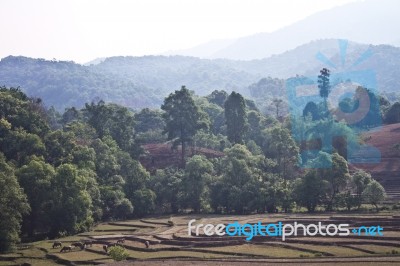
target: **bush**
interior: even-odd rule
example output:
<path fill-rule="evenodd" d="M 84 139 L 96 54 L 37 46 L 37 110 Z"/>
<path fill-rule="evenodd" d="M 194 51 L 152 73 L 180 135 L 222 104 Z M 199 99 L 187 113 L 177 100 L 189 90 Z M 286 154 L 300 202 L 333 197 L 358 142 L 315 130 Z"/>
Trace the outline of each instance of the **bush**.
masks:
<path fill-rule="evenodd" d="M 112 259 L 116 261 L 120 261 L 124 260 L 129 257 L 129 254 L 124 247 L 119 246 L 109 247 L 109 254 Z"/>

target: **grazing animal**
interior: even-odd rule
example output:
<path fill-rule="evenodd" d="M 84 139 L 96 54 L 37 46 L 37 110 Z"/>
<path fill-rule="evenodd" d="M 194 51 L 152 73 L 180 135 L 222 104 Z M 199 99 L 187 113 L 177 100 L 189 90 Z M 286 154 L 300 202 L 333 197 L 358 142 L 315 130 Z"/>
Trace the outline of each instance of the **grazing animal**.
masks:
<path fill-rule="evenodd" d="M 60 241 L 56 241 L 55 243 L 54 241 L 52 248 L 62 247 L 62 243 Z"/>
<path fill-rule="evenodd" d="M 149 241 L 145 241 L 145 245 L 147 249 L 148 248 L 150 247 L 150 242 Z"/>
<path fill-rule="evenodd" d="M 92 247 L 93 241 L 89 240 L 85 240 L 84 243 L 85 246 L 88 246 Z"/>
<path fill-rule="evenodd" d="M 118 239 L 117 242 L 117 244 L 120 244 L 125 242 L 125 238 L 121 238 L 123 239 Z"/>
<path fill-rule="evenodd" d="M 72 243 L 71 246 L 76 247 L 74 248 L 79 247 L 82 251 L 85 247 L 85 245 L 80 242 L 74 242 L 76 243 Z"/>
<path fill-rule="evenodd" d="M 59 251 L 62 252 L 67 252 L 68 250 L 68 252 L 72 251 L 72 246 L 66 246 L 62 247 L 63 248 Z"/>
<path fill-rule="evenodd" d="M 103 245 L 103 249 L 107 254 L 108 252 L 108 245 Z"/>

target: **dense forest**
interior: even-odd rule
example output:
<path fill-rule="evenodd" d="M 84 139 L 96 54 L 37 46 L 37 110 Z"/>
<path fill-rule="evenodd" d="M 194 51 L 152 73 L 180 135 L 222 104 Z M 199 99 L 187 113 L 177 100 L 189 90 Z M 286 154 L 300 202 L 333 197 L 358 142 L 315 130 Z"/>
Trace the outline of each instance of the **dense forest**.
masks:
<path fill-rule="evenodd" d="M 27 241 L 42 238 L 69 235 L 88 230 L 97 222 L 130 218 L 154 214 L 191 212 L 198 213 L 234 213 L 241 214 L 299 210 L 303 208 L 311 213 L 317 210 L 359 209 L 362 203 L 372 203 L 377 209 L 385 194 L 383 187 L 363 170 L 349 170 L 346 146 L 362 145 L 357 129 L 335 119 L 326 103 L 308 102 L 301 115 L 294 117 L 283 111 L 285 107 L 280 99 L 272 99 L 271 114 L 261 112 L 255 103 L 236 92 L 229 93 L 218 89 L 203 98 L 183 86 L 165 98 L 160 109 L 145 109 L 134 111 L 120 105 L 99 100 L 86 103 L 83 108 L 69 107 L 61 114 L 54 107 L 48 108 L 40 98 L 28 97 L 21 89 L 1 87 L 0 95 L 0 251 L 10 251 L 21 238 Z M 148 172 L 139 161 L 146 153 L 142 146 L 151 143 L 169 143 L 180 155 L 180 164 Z M 370 98 L 379 105 L 378 115 L 387 123 L 400 123 L 400 102 L 392 103 L 385 98 L 369 91 Z M 336 138 L 331 144 L 315 153 L 304 153 L 316 144 L 308 141 L 321 136 L 321 130 L 325 135 L 346 135 L 347 143 Z M 325 100 L 329 92 L 329 71 L 322 71 L 318 79 L 328 81 L 319 84 L 321 98 Z M 341 100 L 340 108 L 349 112 L 358 106 L 357 96 Z M 209 159 L 196 151 L 195 146 L 223 152 L 223 156 Z M 291 131 L 296 126 L 304 129 L 301 140 L 295 139 Z M 281 85 L 280 80 L 274 80 L 278 90 Z M 360 129 L 366 125 L 361 122 L 356 125 Z"/>

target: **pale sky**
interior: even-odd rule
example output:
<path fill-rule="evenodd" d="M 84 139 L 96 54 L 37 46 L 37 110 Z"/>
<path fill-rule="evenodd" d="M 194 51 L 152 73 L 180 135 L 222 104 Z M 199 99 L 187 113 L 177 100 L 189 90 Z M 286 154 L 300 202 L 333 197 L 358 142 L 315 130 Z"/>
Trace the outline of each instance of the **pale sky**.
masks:
<path fill-rule="evenodd" d="M 105 57 L 123 55 L 132 55 L 137 56 L 161 53 L 170 50 L 175 50 L 189 48 L 216 39 L 236 38 L 261 32 L 271 32 L 293 23 L 317 12 L 359 0 L 196 0 L 76 0 L 72 1 L 60 0 L 0 0 L 0 58 L 10 55 L 20 55 L 38 58 L 65 60 L 72 60 L 79 63 L 84 63 L 99 57 Z"/>

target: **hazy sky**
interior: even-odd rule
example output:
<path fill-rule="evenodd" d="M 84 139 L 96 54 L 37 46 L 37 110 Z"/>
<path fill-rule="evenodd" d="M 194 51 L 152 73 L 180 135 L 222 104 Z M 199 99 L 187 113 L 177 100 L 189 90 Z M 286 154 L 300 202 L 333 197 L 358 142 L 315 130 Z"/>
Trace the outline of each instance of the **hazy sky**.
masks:
<path fill-rule="evenodd" d="M 79 63 L 83 63 L 99 57 L 104 57 L 120 55 L 140 55 L 161 53 L 170 50 L 189 48 L 214 39 L 220 39 L 240 37 L 261 32 L 270 32 L 291 24 L 316 12 L 359 0 L 218 0 L 130 0 L 81 0 L 77 1 L 55 0 L 0 0 L 0 58 L 10 55 L 22 55 L 30 57 L 63 60 L 72 60 Z"/>

